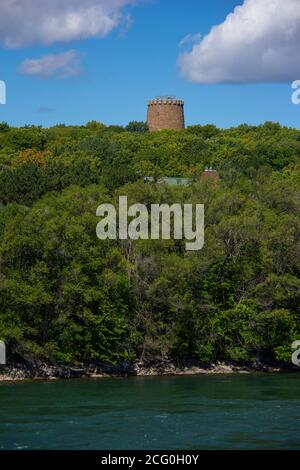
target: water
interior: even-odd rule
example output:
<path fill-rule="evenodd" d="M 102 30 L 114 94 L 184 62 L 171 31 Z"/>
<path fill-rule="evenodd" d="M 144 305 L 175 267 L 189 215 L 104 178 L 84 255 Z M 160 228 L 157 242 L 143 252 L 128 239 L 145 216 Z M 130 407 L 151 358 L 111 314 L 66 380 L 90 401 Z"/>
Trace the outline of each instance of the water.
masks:
<path fill-rule="evenodd" d="M 16 383 L 0 383 L 0 449 L 163 449 L 167 450 L 186 449 L 300 449 L 300 374 L 252 375 L 232 375 L 118 378 Z"/>

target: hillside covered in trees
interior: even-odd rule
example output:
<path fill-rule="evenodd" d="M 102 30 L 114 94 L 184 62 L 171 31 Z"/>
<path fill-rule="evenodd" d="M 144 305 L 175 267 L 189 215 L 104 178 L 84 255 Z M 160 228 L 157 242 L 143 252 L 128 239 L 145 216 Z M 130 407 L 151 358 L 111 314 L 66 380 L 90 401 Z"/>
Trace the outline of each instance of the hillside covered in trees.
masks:
<path fill-rule="evenodd" d="M 180 132 L 168 131 L 149 133 L 142 123 L 132 123 L 126 128 L 91 122 L 85 126 L 71 127 L 60 125 L 47 129 L 37 127 L 11 128 L 5 123 L 0 124 L 0 338 L 6 341 L 10 354 L 36 358 L 53 363 L 77 364 L 98 361 L 116 364 L 124 360 L 167 357 L 177 360 L 191 359 L 207 364 L 220 359 L 247 365 L 257 361 L 290 364 L 291 343 L 300 337 L 299 325 L 300 307 L 300 131 L 269 122 L 259 127 L 244 125 L 222 131 L 211 125 L 190 127 Z M 96 207 L 105 202 L 117 203 L 118 195 L 128 195 L 129 203 L 205 203 L 205 247 L 199 252 L 186 252 L 182 240 L 99 241 L 96 236 Z M 144 176 L 179 176 L 192 178 L 192 185 L 180 187 L 144 182 Z M 219 183 L 201 180 L 200 176 L 206 164 L 217 169 L 220 175 Z"/>

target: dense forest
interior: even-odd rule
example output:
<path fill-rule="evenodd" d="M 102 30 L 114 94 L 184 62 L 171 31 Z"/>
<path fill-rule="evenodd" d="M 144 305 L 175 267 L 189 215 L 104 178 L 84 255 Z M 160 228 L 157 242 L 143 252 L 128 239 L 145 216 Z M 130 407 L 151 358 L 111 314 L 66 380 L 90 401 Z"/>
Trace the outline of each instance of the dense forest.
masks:
<path fill-rule="evenodd" d="M 257 362 L 290 364 L 292 340 L 299 339 L 300 293 L 300 131 L 269 122 L 259 126 L 242 125 L 222 131 L 213 125 L 191 126 L 182 131 L 148 132 L 145 124 L 134 122 L 124 127 L 91 122 L 84 126 L 57 125 L 46 129 L 35 126 L 14 128 L 5 123 L 0 124 L 0 338 L 6 341 L 10 354 L 36 358 L 56 364 L 75 364 L 99 361 L 115 364 L 140 358 L 171 358 L 175 360 L 192 359 L 206 365 L 218 360 L 246 364 Z M 130 203 L 182 203 L 205 204 L 205 246 L 200 252 L 186 252 L 183 240 L 100 241 L 96 236 L 96 210 L 99 204 L 111 201 L 117 205 L 118 195 L 127 195 Z M 193 181 L 187 186 L 171 186 L 155 182 L 145 183 L 144 176 L 158 178 L 164 176 L 188 177 Z M 220 176 L 219 182 L 200 179 L 206 165 L 216 168 Z"/>

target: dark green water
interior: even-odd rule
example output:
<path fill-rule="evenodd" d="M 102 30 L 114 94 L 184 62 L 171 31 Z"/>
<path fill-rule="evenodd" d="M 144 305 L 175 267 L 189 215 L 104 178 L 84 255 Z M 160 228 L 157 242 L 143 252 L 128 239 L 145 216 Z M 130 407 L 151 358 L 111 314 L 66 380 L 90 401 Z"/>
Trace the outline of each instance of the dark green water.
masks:
<path fill-rule="evenodd" d="M 0 383 L 0 449 L 7 449 L 179 449 L 300 449 L 300 374 L 282 374 L 276 375 L 241 375 L 166 377 L 92 379 L 52 382 Z"/>

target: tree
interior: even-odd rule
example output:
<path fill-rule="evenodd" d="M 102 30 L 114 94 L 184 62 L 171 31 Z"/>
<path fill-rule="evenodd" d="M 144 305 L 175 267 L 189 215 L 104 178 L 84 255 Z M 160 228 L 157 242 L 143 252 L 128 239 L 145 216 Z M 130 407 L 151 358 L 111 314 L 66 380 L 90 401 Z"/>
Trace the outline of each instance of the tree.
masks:
<path fill-rule="evenodd" d="M 139 133 L 143 133 L 148 132 L 149 129 L 147 123 L 145 122 L 135 121 L 130 121 L 126 127 L 126 129 L 128 132 Z"/>

